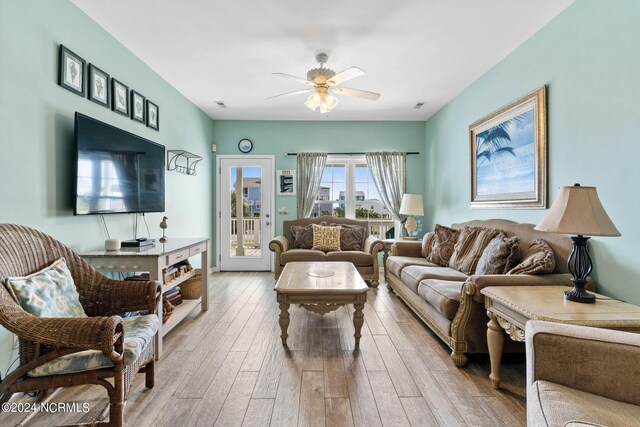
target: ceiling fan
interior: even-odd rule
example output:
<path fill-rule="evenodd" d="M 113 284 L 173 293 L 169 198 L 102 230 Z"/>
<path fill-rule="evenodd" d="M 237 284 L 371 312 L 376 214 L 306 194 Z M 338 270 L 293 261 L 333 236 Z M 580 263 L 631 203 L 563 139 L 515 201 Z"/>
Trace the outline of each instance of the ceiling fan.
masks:
<path fill-rule="evenodd" d="M 325 53 L 320 53 L 314 56 L 321 67 L 308 70 L 306 79 L 283 73 L 273 73 L 273 75 L 288 78 L 313 87 L 301 90 L 286 93 L 266 98 L 270 99 L 306 93 L 311 93 L 304 104 L 314 112 L 317 108 L 323 114 L 331 111 L 338 103 L 338 99 L 330 94 L 349 96 L 362 98 L 374 101 L 381 96 L 377 93 L 356 89 L 341 87 L 338 86 L 347 81 L 365 74 L 364 71 L 357 67 L 351 67 L 337 74 L 332 70 L 323 66 L 328 60 L 328 55 Z"/>

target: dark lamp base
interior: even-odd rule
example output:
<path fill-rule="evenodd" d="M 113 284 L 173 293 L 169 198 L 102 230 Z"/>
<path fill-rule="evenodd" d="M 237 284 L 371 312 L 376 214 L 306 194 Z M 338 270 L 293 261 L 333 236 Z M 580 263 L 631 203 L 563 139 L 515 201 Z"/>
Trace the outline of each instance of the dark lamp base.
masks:
<path fill-rule="evenodd" d="M 574 287 L 571 291 L 564 291 L 564 299 L 570 301 L 581 303 L 596 303 L 596 297 L 592 294 L 583 289 L 579 289 L 578 287 Z"/>

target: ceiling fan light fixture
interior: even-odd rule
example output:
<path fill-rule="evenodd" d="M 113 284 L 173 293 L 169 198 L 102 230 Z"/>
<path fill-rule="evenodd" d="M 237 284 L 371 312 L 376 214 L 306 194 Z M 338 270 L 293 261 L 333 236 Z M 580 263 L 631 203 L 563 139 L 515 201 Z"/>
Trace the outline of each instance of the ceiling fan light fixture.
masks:
<path fill-rule="evenodd" d="M 321 105 L 322 101 L 322 99 L 319 93 L 315 92 L 313 94 L 309 95 L 309 96 L 304 104 L 306 106 L 312 111 L 314 111 Z"/>

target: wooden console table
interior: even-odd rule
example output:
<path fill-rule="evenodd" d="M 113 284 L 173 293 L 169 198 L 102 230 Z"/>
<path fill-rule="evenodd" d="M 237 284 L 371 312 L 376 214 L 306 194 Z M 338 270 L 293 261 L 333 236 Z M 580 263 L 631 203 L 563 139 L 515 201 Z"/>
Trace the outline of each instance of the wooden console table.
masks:
<path fill-rule="evenodd" d="M 162 285 L 163 293 L 185 281 L 195 274 L 195 269 L 167 283 L 163 282 L 163 269 L 197 255 L 201 257 L 202 294 L 201 298 L 196 300 L 183 300 L 183 303 L 177 306 L 165 324 L 160 321 L 160 327 L 156 336 L 156 357 L 158 358 L 162 355 L 163 347 L 163 337 L 176 326 L 196 308 L 206 311 L 208 307 L 208 238 L 170 238 L 165 244 L 157 243 L 152 246 L 140 248 L 123 248 L 119 251 L 109 251 L 101 250 L 80 254 L 99 272 L 149 272 L 149 280 L 158 280 Z M 162 312 L 162 301 L 159 302 L 158 312 L 160 317 Z"/>
<path fill-rule="evenodd" d="M 563 292 L 569 288 L 562 286 L 500 286 L 481 289 L 489 318 L 487 334 L 487 342 L 489 349 L 491 369 L 490 377 L 493 388 L 498 389 L 501 381 L 500 368 L 505 332 L 515 341 L 525 341 L 525 325 L 528 320 L 541 320 L 632 332 L 640 332 L 640 307 L 636 306 L 595 293 L 597 299 L 595 304 L 578 303 L 564 300 Z"/>

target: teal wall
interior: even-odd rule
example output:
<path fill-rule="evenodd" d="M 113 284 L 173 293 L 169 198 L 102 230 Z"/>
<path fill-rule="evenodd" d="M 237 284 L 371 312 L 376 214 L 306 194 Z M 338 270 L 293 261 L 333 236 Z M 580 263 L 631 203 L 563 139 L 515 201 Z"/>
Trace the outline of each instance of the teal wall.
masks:
<path fill-rule="evenodd" d="M 599 292 L 640 305 L 640 265 L 637 261 L 640 226 L 637 216 L 640 206 L 640 170 L 638 163 L 640 148 L 638 125 L 640 114 L 640 47 L 640 2 L 633 0 L 604 1 L 600 0 L 579 0 L 469 87 L 426 122 L 427 144 L 426 208 L 432 225 L 436 222 L 446 224 L 476 218 L 506 218 L 521 222 L 537 223 L 547 210 L 482 210 L 469 208 L 470 182 L 468 125 L 543 84 L 548 85 L 548 170 L 549 206 L 555 197 L 558 187 L 575 183 L 596 186 L 604 207 L 622 234 L 620 238 L 592 238 L 591 249 Z"/>
<path fill-rule="evenodd" d="M 420 155 L 407 156 L 407 192 L 423 194 L 425 176 L 424 172 L 425 156 L 424 150 L 425 132 L 424 122 L 332 122 L 310 121 L 214 121 L 214 141 L 217 145 L 217 154 L 240 154 L 237 145 L 240 139 L 249 138 L 255 145 L 250 154 L 275 154 L 276 169 L 296 169 L 296 157 L 284 155 L 288 152 L 304 152 L 319 151 L 326 152 L 403 151 L 420 151 Z M 277 196 L 275 201 L 276 235 L 281 233 L 282 221 L 296 218 L 296 198 L 292 196 Z M 291 212 L 287 215 L 281 215 L 276 212 L 282 207 L 286 207 Z"/>
<path fill-rule="evenodd" d="M 73 217 L 72 213 L 73 193 L 73 139 L 74 113 L 78 111 L 162 144 L 169 149 L 185 149 L 204 156 L 198 176 L 187 176 L 168 171 L 166 175 L 166 214 L 170 219 L 169 236 L 212 236 L 213 224 L 211 213 L 213 194 L 210 144 L 213 138 L 212 120 L 180 94 L 134 55 L 71 3 L 65 0 L 1 0 L 0 5 L 0 134 L 2 161 L 0 174 L 0 222 L 24 224 L 42 230 L 77 250 L 97 249 L 103 245 L 104 237 L 96 216 Z M 140 124 L 74 94 L 57 85 L 58 63 L 58 46 L 61 42 L 82 57 L 146 96 L 160 106 L 160 132 L 153 131 Z M 132 238 L 133 215 L 106 216 L 112 237 Z M 4 329 L 0 334 L 0 371 L 4 375 L 11 356 L 12 338 Z M 147 219 L 153 235 L 159 236 L 161 214 L 148 214 Z"/>

